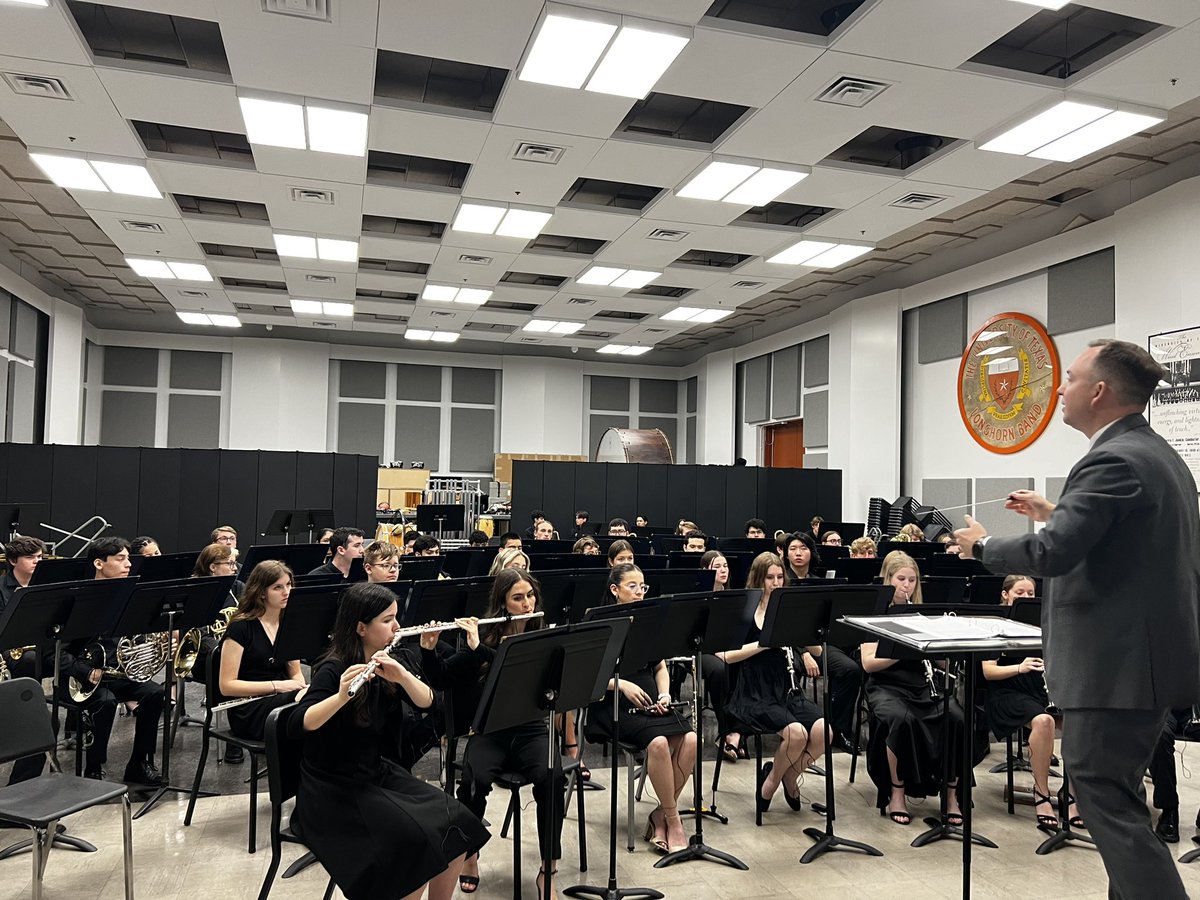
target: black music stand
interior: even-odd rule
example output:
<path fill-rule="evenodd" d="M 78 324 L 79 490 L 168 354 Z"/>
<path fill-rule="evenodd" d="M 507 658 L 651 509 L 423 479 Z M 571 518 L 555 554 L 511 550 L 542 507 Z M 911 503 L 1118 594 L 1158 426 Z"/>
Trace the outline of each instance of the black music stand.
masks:
<path fill-rule="evenodd" d="M 7 534 L 6 541 L 10 540 L 20 534 L 20 527 L 23 520 L 36 522 L 45 514 L 46 504 L 42 502 L 2 502 L 0 506 L 0 523 L 4 523 Z"/>
<path fill-rule="evenodd" d="M 816 843 L 801 856 L 800 863 L 808 864 L 826 852 L 839 850 L 858 851 L 871 856 L 884 856 L 882 852 L 871 845 L 837 836 L 833 830 L 836 815 L 833 770 L 831 711 L 831 694 L 828 679 L 828 649 L 831 644 L 852 644 L 859 640 L 858 632 L 839 621 L 843 616 L 876 614 L 882 612 L 893 592 L 891 586 L 812 586 L 781 588 L 773 594 L 765 616 L 760 643 L 767 646 L 807 646 L 821 644 L 825 664 L 821 667 L 823 686 L 823 716 L 825 735 L 825 759 L 824 774 L 826 798 L 823 810 L 813 803 L 814 810 L 825 813 L 825 830 L 810 827 L 803 830 Z"/>
<path fill-rule="evenodd" d="M 615 681 L 613 693 L 613 733 L 610 750 L 611 762 L 609 873 L 606 887 L 577 885 L 566 888 L 563 892 L 567 897 L 592 897 L 614 900 L 633 897 L 661 900 L 664 894 L 651 888 L 640 887 L 618 888 L 616 863 L 617 829 L 617 796 L 619 727 L 619 710 L 622 697 L 619 688 L 621 674 L 635 672 L 653 659 L 662 657 L 657 650 L 658 631 L 664 619 L 665 608 L 657 602 L 644 600 L 638 603 L 612 605 L 589 609 L 584 618 L 586 622 L 610 622 L 623 621 L 627 623 L 620 648 L 620 660 L 615 660 L 611 670 Z"/>
<path fill-rule="evenodd" d="M 136 574 L 142 583 L 156 581 L 184 579 L 191 576 L 200 551 L 167 554 L 151 557 L 135 557 L 140 560 L 138 569 L 130 574 Z"/>
<path fill-rule="evenodd" d="M 562 760 L 558 747 L 556 723 L 559 714 L 589 705 L 605 695 L 609 672 L 613 670 L 629 627 L 626 620 L 539 630 L 505 638 L 501 643 L 485 683 L 471 732 L 481 734 L 545 719 L 548 738 L 548 762 L 552 775 L 552 784 L 557 784 L 562 772 Z M 548 853 L 543 859 L 543 899 L 550 900 L 554 863 Z M 549 822 L 555 822 L 555 801 L 558 791 L 550 791 Z"/>
<path fill-rule="evenodd" d="M 282 616 L 274 645 L 276 658 L 290 660 L 315 660 L 329 645 L 341 592 L 348 586 L 344 582 L 336 584 L 293 589 L 288 601 L 286 613 Z"/>
<path fill-rule="evenodd" d="M 89 559 L 85 558 L 66 558 L 42 559 L 35 568 L 31 579 L 30 586 L 39 586 L 50 584 L 90 580 L 95 577 L 95 569 Z"/>
<path fill-rule="evenodd" d="M 321 529 L 334 527 L 334 514 L 332 509 L 275 509 L 263 534 L 282 534 L 287 545 L 291 535 L 307 531 L 309 544 L 314 542 L 314 532 Z"/>
<path fill-rule="evenodd" d="M 435 622 L 451 622 L 466 615 L 467 599 L 467 588 L 460 581 L 426 581 L 414 583 L 401 619 L 402 626 L 409 627 Z"/>
<path fill-rule="evenodd" d="M 441 556 L 429 557 L 419 557 L 408 555 L 400 557 L 400 567 L 398 575 L 398 580 L 413 582 L 437 579 L 443 567 L 443 560 Z"/>
<path fill-rule="evenodd" d="M 705 859 L 722 862 L 741 871 L 749 868 L 743 861 L 729 853 L 710 847 L 704 843 L 703 819 L 706 812 L 725 824 L 728 820 L 715 811 L 715 800 L 711 810 L 704 810 L 702 794 L 702 753 L 699 748 L 704 683 L 701 654 L 739 649 L 743 646 L 760 594 L 758 590 L 741 590 L 672 596 L 666 607 L 666 616 L 659 639 L 660 649 L 664 656 L 690 656 L 695 680 L 693 694 L 693 722 L 697 730 L 698 745 L 693 772 L 693 809 L 695 829 L 686 848 L 669 853 L 655 863 L 655 868 L 664 868 L 674 863 Z"/>
<path fill-rule="evenodd" d="M 417 528 L 423 535 L 435 532 L 440 540 L 446 531 L 459 532 L 465 530 L 465 507 L 460 504 L 422 504 L 417 506 Z"/>
<path fill-rule="evenodd" d="M 225 605 L 234 581 L 233 575 L 135 584 L 123 611 L 112 632 L 114 638 L 145 634 L 167 632 L 172 634 L 210 625 Z M 133 816 L 135 820 L 147 813 L 169 792 L 191 794 L 190 788 L 170 785 L 170 761 L 173 732 L 171 725 L 171 691 L 175 681 L 170 668 L 173 664 L 172 656 L 167 656 L 168 671 L 163 680 L 163 707 L 162 782 Z M 213 796 L 212 792 L 205 792 L 203 796 Z"/>
<path fill-rule="evenodd" d="M 267 545 L 254 544 L 246 551 L 239 564 L 239 569 L 247 574 L 262 560 L 276 560 L 288 565 L 298 576 L 303 575 L 323 564 L 329 551 L 328 545 L 323 544 Z"/>

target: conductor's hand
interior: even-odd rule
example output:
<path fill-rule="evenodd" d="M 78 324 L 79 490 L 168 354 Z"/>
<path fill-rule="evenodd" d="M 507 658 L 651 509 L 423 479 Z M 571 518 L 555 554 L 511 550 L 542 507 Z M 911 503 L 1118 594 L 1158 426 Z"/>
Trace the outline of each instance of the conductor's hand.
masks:
<path fill-rule="evenodd" d="M 400 683 L 407 671 L 395 658 L 391 656 L 386 648 L 375 653 L 371 659 L 377 663 L 375 674 L 392 683 Z"/>
<path fill-rule="evenodd" d="M 340 679 L 338 695 L 344 704 L 350 699 L 349 690 L 350 685 L 356 677 L 366 669 L 366 664 L 355 664 L 347 668 L 343 673 Z M 374 672 L 368 679 L 374 678 Z"/>
<path fill-rule="evenodd" d="M 978 540 L 987 535 L 987 530 L 969 515 L 965 516 L 966 527 L 955 531 L 954 535 L 960 547 L 960 557 L 965 558 L 974 558 L 974 547 Z"/>
<path fill-rule="evenodd" d="M 620 681 L 620 689 L 625 698 L 635 706 L 640 709 L 646 709 L 654 705 L 654 701 L 648 693 L 631 681 Z"/>
<path fill-rule="evenodd" d="M 1036 522 L 1046 522 L 1056 505 L 1032 490 L 1018 490 L 1010 494 L 1005 504 L 1005 508 L 1014 511 L 1031 519 Z"/>
<path fill-rule="evenodd" d="M 434 650 L 440 639 L 440 632 L 434 631 L 429 631 L 420 633 L 419 641 L 421 648 L 425 650 Z M 435 622 L 429 622 L 426 627 L 439 624 Z"/>
<path fill-rule="evenodd" d="M 461 628 L 465 636 L 467 644 L 470 650 L 475 651 L 478 647 L 480 642 L 478 630 L 478 625 L 479 619 L 476 617 L 464 617 L 455 620 L 456 624 Z"/>

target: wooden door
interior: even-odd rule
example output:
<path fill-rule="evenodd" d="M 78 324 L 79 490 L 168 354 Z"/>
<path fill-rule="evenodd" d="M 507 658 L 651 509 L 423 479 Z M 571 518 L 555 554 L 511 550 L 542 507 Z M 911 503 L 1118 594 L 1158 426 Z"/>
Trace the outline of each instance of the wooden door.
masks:
<path fill-rule="evenodd" d="M 798 419 L 778 424 L 764 426 L 764 467 L 802 468 L 804 452 L 803 429 L 803 419 Z"/>

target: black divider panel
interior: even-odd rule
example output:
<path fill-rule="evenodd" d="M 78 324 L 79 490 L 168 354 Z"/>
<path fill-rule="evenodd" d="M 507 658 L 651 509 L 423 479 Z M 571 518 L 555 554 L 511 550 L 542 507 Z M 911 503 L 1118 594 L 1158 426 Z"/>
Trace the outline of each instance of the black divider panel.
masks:
<path fill-rule="evenodd" d="M 261 538 L 257 526 L 259 453 L 255 451 L 226 451 L 220 451 L 219 469 L 218 512 L 208 532 L 219 525 L 230 525 L 239 532 L 239 548 L 242 553 L 255 543 L 268 543 Z"/>
<path fill-rule="evenodd" d="M 545 463 L 539 460 L 512 460 L 511 509 L 511 526 L 513 531 L 522 534 L 530 523 L 530 512 L 535 509 L 544 509 L 543 481 L 544 477 L 544 467 L 556 463 Z"/>
<path fill-rule="evenodd" d="M 96 497 L 98 448 L 94 446 L 53 446 L 44 448 L 44 452 L 52 452 L 53 481 L 50 507 L 45 512 L 40 520 L 65 529 L 72 529 L 97 513 Z M 50 515 L 51 509 L 59 521 L 44 517 Z M 78 547 L 78 543 L 72 542 L 71 553 Z M 24 529 L 35 522 L 23 523 Z"/>
<path fill-rule="evenodd" d="M 131 538 L 137 535 L 139 498 L 141 493 L 141 468 L 140 451 L 135 448 L 97 447 L 97 463 L 94 472 L 96 487 L 95 514 L 102 516 L 111 526 L 106 534 Z M 50 520 L 59 527 L 76 528 L 82 520 L 65 526 Z M 79 547 L 73 540 L 67 549 L 72 553 Z"/>
<path fill-rule="evenodd" d="M 355 520 L 365 523 L 362 527 L 368 531 L 368 539 L 372 536 L 373 529 L 369 526 L 373 525 L 377 499 L 379 463 L 378 457 L 360 455 L 356 457 L 357 462 L 358 500 Z"/>
<path fill-rule="evenodd" d="M 7 475 L 7 487 L 5 499 L 11 502 L 41 502 L 48 505 L 37 517 L 40 522 L 46 522 L 60 528 L 73 529 L 79 522 L 63 524 L 45 516 L 53 514 L 50 504 L 52 494 L 53 470 L 52 455 L 44 445 L 22 444 L 10 444 Z M 45 539 L 49 539 L 47 531 L 31 519 L 28 524 L 23 523 L 23 533 Z"/>
<path fill-rule="evenodd" d="M 697 467 L 696 519 L 693 519 L 707 535 L 720 535 L 725 524 L 727 491 L 727 468 L 718 466 Z"/>
<path fill-rule="evenodd" d="M 299 452 L 296 455 L 296 470 L 295 503 L 297 509 L 328 509 L 333 507 L 334 479 L 334 457 L 328 454 Z M 374 506 L 374 490 L 371 491 L 372 507 Z"/>
<path fill-rule="evenodd" d="M 816 497 L 815 514 L 819 514 L 828 521 L 842 521 L 841 509 L 842 491 L 842 470 L 826 470 L 816 482 Z"/>
<path fill-rule="evenodd" d="M 577 510 L 587 511 L 590 517 L 589 522 L 595 526 L 595 533 L 605 534 L 608 520 L 613 517 L 607 513 L 607 463 L 582 462 L 580 463 L 562 463 L 552 464 L 571 472 L 574 480 L 574 508 L 570 511 L 572 515 Z M 573 527 L 573 517 L 571 521 Z"/>
<path fill-rule="evenodd" d="M 543 467 L 542 486 L 542 508 L 548 518 L 554 525 L 562 540 L 570 538 L 574 525 L 574 502 L 575 480 L 570 464 L 547 462 Z"/>
<path fill-rule="evenodd" d="M 346 526 L 359 527 L 373 536 L 374 530 L 373 514 L 364 521 L 360 521 L 358 497 L 358 466 L 356 457 L 348 455 L 339 455 L 334 457 L 333 470 L 333 504 L 335 527 Z"/>
<path fill-rule="evenodd" d="M 183 449 L 181 453 L 178 495 L 178 543 L 169 548 L 163 547 L 163 552 L 199 551 L 208 544 L 211 532 L 218 524 L 226 524 L 218 521 L 220 464 L 221 451 L 211 450 Z M 252 542 L 244 538 L 243 549 L 250 546 Z"/>
<path fill-rule="evenodd" d="M 605 507 L 608 519 L 619 517 L 625 519 L 629 524 L 630 530 L 635 530 L 635 518 L 638 512 L 636 507 L 638 496 L 638 480 L 639 469 L 644 471 L 652 467 L 633 465 L 626 463 L 605 463 L 607 470 L 605 479 L 606 489 Z M 652 468 L 662 470 L 656 466 Z"/>
<path fill-rule="evenodd" d="M 743 526 L 747 520 L 758 516 L 758 482 L 757 469 L 744 466 L 737 466 L 726 469 L 726 502 L 722 536 L 733 537 L 744 536 Z"/>
<path fill-rule="evenodd" d="M 638 486 L 637 507 L 633 512 L 633 517 L 640 514 L 646 516 L 651 526 L 665 526 L 672 523 L 668 523 L 667 482 L 665 467 L 660 465 L 640 465 L 638 469 Z M 629 520 L 631 527 L 636 531 L 635 520 L 631 515 Z"/>
<path fill-rule="evenodd" d="M 179 493 L 182 451 L 177 449 L 144 449 L 140 449 L 140 483 L 138 497 L 137 535 L 148 535 L 154 537 L 167 552 L 173 551 L 179 544 Z M 133 538 L 135 534 L 125 534 L 125 538 Z"/>
<path fill-rule="evenodd" d="M 694 520 L 697 515 L 696 508 L 696 498 L 698 487 L 698 466 L 683 466 L 676 465 L 666 467 L 667 485 L 667 507 L 664 517 L 655 524 L 666 526 L 673 526 L 682 518 Z"/>
<path fill-rule="evenodd" d="M 264 451 L 258 454 L 258 490 L 256 520 L 256 532 L 265 532 L 273 513 L 279 509 L 296 509 L 296 453 L 280 451 L 276 452 Z M 274 542 L 283 542 L 282 535 L 277 541 L 268 533 L 266 537 Z"/>

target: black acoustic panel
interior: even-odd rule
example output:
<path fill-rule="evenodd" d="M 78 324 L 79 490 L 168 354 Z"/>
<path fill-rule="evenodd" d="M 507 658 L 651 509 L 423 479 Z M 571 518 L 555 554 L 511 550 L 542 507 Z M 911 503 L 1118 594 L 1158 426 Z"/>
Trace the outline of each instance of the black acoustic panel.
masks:
<path fill-rule="evenodd" d="M 183 449 L 180 453 L 178 543 L 169 548 L 163 547 L 163 552 L 199 551 L 208 544 L 211 532 L 218 524 L 226 524 L 218 521 L 219 498 L 218 485 L 221 451 L 211 450 Z M 248 540 L 241 546 L 248 547 L 252 543 Z"/>
<path fill-rule="evenodd" d="M 544 497 L 543 492 L 544 462 L 539 460 L 512 460 L 511 511 L 513 530 L 522 534 L 530 520 L 530 512 L 534 509 L 543 509 Z"/>
<path fill-rule="evenodd" d="M 264 533 L 275 511 L 282 509 L 296 509 L 295 489 L 297 464 L 295 452 L 271 451 L 260 451 L 258 462 L 258 488 L 256 524 L 255 533 Z"/>
<path fill-rule="evenodd" d="M 543 468 L 542 490 L 543 506 L 540 507 L 559 533 L 562 539 L 569 538 L 574 527 L 574 497 L 575 479 L 571 464 L 566 462 L 546 462 Z"/>
<path fill-rule="evenodd" d="M 179 546 L 179 491 L 182 451 L 177 449 L 151 449 L 145 448 L 140 451 L 140 478 L 137 527 L 136 534 L 153 536 L 168 552 Z M 131 538 L 136 535 L 124 535 Z"/>
<path fill-rule="evenodd" d="M 701 467 L 689 465 L 678 465 L 666 467 L 667 483 L 667 508 L 665 517 L 659 524 L 673 526 L 681 519 L 695 520 L 697 516 L 696 504 L 698 485 L 698 472 Z"/>
<path fill-rule="evenodd" d="M 296 456 L 296 470 L 295 501 L 297 509 L 333 509 L 333 486 L 334 454 L 298 452 Z M 371 490 L 371 506 L 375 506 L 375 491 Z"/>
<path fill-rule="evenodd" d="M 53 482 L 51 504 L 41 520 L 59 528 L 72 529 L 98 512 L 96 501 L 96 478 L 98 450 L 95 446 L 64 446 L 44 447 L 47 452 L 52 452 Z"/>
<path fill-rule="evenodd" d="M 570 468 L 573 472 L 574 484 L 574 508 L 571 512 L 578 510 L 589 512 L 589 522 L 595 525 L 596 533 L 604 534 L 609 520 L 614 516 L 608 514 L 606 505 L 607 491 L 606 481 L 608 464 L 591 462 L 557 464 Z"/>
<path fill-rule="evenodd" d="M 720 535 L 727 537 L 744 537 L 744 523 L 750 518 L 758 517 L 757 469 L 745 466 L 729 467 L 726 471 L 725 514 Z"/>
<path fill-rule="evenodd" d="M 368 531 L 368 539 L 373 531 L 375 512 L 377 501 L 379 460 L 376 456 L 358 455 L 357 460 L 358 484 L 358 504 L 355 516 L 355 521 L 362 523 L 361 527 Z"/>
<path fill-rule="evenodd" d="M 842 511 L 842 470 L 835 470 L 824 469 L 811 473 L 816 475 L 817 498 L 816 502 L 819 513 L 825 520 L 838 522 L 843 520 Z M 849 518 L 859 521 L 863 521 L 867 510 L 854 510 Z"/>
<path fill-rule="evenodd" d="M 668 521 L 667 480 L 662 466 L 658 465 L 639 466 L 637 503 L 633 515 L 644 515 L 651 526 L 666 526 L 674 524 Z M 636 530 L 634 518 L 630 518 L 630 526 Z"/>
<path fill-rule="evenodd" d="M 98 447 L 96 467 L 94 473 L 96 484 L 96 513 L 104 518 L 111 526 L 106 534 L 131 538 L 137 535 L 139 504 L 141 493 L 141 467 L 140 452 L 137 448 Z M 79 544 L 71 541 L 71 546 L 63 548 L 73 553 Z M 75 522 L 66 527 L 75 528 L 81 523 Z"/>
<path fill-rule="evenodd" d="M 365 522 L 359 522 L 358 473 L 357 457 L 345 454 L 334 455 L 333 468 L 333 504 L 335 527 L 347 526 L 373 530 L 373 516 Z"/>
<path fill-rule="evenodd" d="M 13 443 L 9 445 L 9 453 L 5 499 L 12 502 L 46 503 L 45 509 L 38 516 L 52 516 L 52 499 L 53 469 L 52 454 L 42 445 Z M 37 523 L 31 522 L 24 533 L 48 540 L 48 533 Z M 78 522 L 65 526 L 48 517 L 40 520 L 61 528 L 74 528 Z"/>
<path fill-rule="evenodd" d="M 605 508 L 609 519 L 617 517 L 625 519 L 629 524 L 630 530 L 635 530 L 634 524 L 637 513 L 638 487 L 638 469 L 659 472 L 667 466 L 632 465 L 628 463 L 607 463 Z"/>
<path fill-rule="evenodd" d="M 257 526 L 259 453 L 255 451 L 233 451 L 227 450 L 220 453 L 219 469 L 218 506 L 213 528 L 219 525 L 229 525 L 237 531 L 239 536 L 238 545 L 243 554 L 250 546 L 262 542 Z"/>
<path fill-rule="evenodd" d="M 797 507 L 793 499 L 789 494 L 786 476 L 782 474 L 791 471 L 799 472 L 803 470 L 789 470 L 761 467 L 758 469 L 759 481 L 759 517 L 767 520 L 770 531 L 781 529 L 789 532 L 806 529 L 812 514 L 806 515 L 807 506 L 804 510 Z"/>
<path fill-rule="evenodd" d="M 696 516 L 694 520 L 707 535 L 721 535 L 725 525 L 727 488 L 727 468 L 719 466 L 704 466 L 697 468 Z"/>

